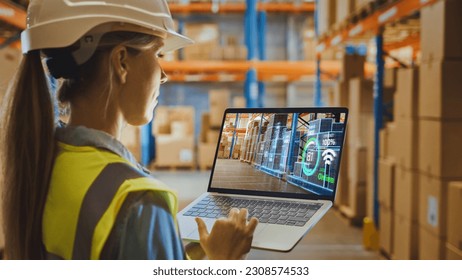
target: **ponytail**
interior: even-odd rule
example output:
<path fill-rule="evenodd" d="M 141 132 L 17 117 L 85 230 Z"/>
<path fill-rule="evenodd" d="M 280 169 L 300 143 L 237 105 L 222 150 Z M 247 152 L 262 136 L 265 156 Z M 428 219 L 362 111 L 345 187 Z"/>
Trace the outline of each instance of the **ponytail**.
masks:
<path fill-rule="evenodd" d="M 5 239 L 5 257 L 9 259 L 43 259 L 42 238 L 42 222 L 43 210 L 48 190 L 55 152 L 53 99 L 48 87 L 39 51 L 33 51 L 24 55 L 19 69 L 4 101 L 1 145 L 2 159 L 3 208 Z"/>

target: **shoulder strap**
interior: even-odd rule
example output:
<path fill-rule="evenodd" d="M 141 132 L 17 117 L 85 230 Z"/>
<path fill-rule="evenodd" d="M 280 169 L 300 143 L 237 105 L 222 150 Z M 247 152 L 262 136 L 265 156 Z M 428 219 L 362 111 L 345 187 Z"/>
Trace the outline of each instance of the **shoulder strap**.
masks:
<path fill-rule="evenodd" d="M 80 208 L 73 249 L 72 259 L 90 259 L 91 255 L 92 241 L 94 230 L 99 221 L 111 203 L 119 188 L 125 180 L 133 179 L 147 176 L 127 163 L 109 163 L 101 172 L 91 185 L 86 193 Z"/>

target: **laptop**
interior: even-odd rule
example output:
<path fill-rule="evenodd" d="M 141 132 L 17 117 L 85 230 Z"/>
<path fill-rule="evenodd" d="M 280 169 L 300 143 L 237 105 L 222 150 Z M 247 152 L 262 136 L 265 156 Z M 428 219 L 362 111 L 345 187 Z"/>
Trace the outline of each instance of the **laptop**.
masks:
<path fill-rule="evenodd" d="M 225 111 L 220 129 L 220 135 L 207 191 L 178 213 L 178 222 L 182 239 L 186 241 L 199 242 L 199 235 L 195 217 L 201 217 L 205 222 L 209 231 L 218 218 L 227 216 L 231 208 L 247 208 L 249 212 L 249 219 L 252 215 L 260 220 L 254 234 L 252 247 L 256 248 L 279 251 L 290 251 L 313 228 L 332 206 L 335 198 L 348 114 L 348 108 L 230 108 Z"/>

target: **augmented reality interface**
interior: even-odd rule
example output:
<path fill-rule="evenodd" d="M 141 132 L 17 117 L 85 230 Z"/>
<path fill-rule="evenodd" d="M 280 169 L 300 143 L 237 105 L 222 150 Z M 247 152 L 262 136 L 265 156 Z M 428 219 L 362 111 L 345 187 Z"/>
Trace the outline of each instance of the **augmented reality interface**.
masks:
<path fill-rule="evenodd" d="M 330 196 L 334 194 L 339 166 L 339 159 L 345 127 L 345 114 L 323 113 L 249 113 L 227 114 L 223 126 L 211 187 L 225 189 L 239 189 L 253 191 L 280 192 Z"/>

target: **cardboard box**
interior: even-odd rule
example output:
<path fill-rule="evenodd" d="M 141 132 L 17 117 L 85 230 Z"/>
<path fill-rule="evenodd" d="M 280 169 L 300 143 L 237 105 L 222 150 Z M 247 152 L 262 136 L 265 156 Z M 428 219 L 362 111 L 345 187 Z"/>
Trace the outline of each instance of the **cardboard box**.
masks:
<path fill-rule="evenodd" d="M 197 160 L 198 158 L 198 164 L 201 169 L 211 168 L 212 167 L 215 155 L 216 148 L 216 144 L 210 143 L 199 143 L 198 148 L 198 155 Z"/>
<path fill-rule="evenodd" d="M 447 202 L 448 200 L 447 221 L 447 242 L 459 250 L 462 250 L 462 182 L 450 182 L 449 184 L 448 195 Z"/>
<path fill-rule="evenodd" d="M 388 122 L 385 127 L 386 131 L 386 137 L 384 143 L 384 147 L 381 148 L 386 151 L 384 151 L 384 153 L 388 159 L 389 158 L 395 160 L 399 157 L 400 148 L 399 135 L 397 135 L 397 131 L 396 124 L 395 122 Z"/>
<path fill-rule="evenodd" d="M 229 106 L 230 98 L 230 91 L 225 89 L 220 90 L 209 90 L 209 97 L 210 119 L 210 127 L 217 128 L 221 126 L 224 112 Z"/>
<path fill-rule="evenodd" d="M 207 112 L 203 112 L 201 115 L 201 120 L 200 137 L 199 142 L 207 142 L 207 137 L 210 126 L 210 114 Z"/>
<path fill-rule="evenodd" d="M 405 68 L 397 70 L 397 85 L 396 90 L 394 96 L 394 105 L 393 112 L 395 119 L 409 119 L 414 118 L 418 116 L 418 106 L 415 105 L 418 104 L 419 90 L 419 68 L 415 68 L 403 69 Z"/>
<path fill-rule="evenodd" d="M 191 131 L 189 125 L 189 121 L 172 121 L 171 124 L 171 133 L 173 136 L 180 137 L 184 137 L 190 133 L 191 133 Z"/>
<path fill-rule="evenodd" d="M 427 120 L 420 120 L 419 129 L 418 145 L 419 147 L 419 170 L 425 173 L 436 177 L 449 178 L 462 178 L 462 150 L 460 147 L 462 136 L 462 121 L 449 121 Z"/>
<path fill-rule="evenodd" d="M 420 226 L 418 234 L 419 238 L 419 260 L 441 260 L 445 258 L 446 244 L 445 240 L 435 235 L 429 231 L 424 227 Z"/>
<path fill-rule="evenodd" d="M 336 0 L 336 23 L 339 24 L 344 22 L 347 18 L 349 16 L 355 11 L 355 7 L 356 1 L 354 0 Z"/>
<path fill-rule="evenodd" d="M 348 152 L 349 152 L 348 157 L 348 178 L 350 182 L 354 184 L 361 183 L 366 183 L 367 177 L 367 172 L 372 172 L 372 170 L 367 170 L 367 156 L 368 150 L 364 147 L 350 146 Z"/>
<path fill-rule="evenodd" d="M 379 234 L 379 238 L 380 248 L 389 256 L 391 256 L 393 252 L 393 214 L 391 209 L 387 207 L 382 204 L 381 203 L 379 207 L 380 213 L 379 217 L 380 221 Z"/>
<path fill-rule="evenodd" d="M 418 258 L 419 248 L 418 223 L 395 213 L 393 217 L 393 250 L 392 259 L 397 260 L 409 260 Z"/>
<path fill-rule="evenodd" d="M 390 159 L 385 159 L 381 158 L 378 163 L 379 167 L 379 176 L 378 197 L 379 203 L 389 209 L 393 209 L 394 205 L 394 199 L 393 201 L 395 189 L 395 171 L 396 167 L 394 161 Z"/>
<path fill-rule="evenodd" d="M 419 183 L 419 174 L 410 170 L 407 170 L 401 167 L 397 166 L 395 170 L 395 185 L 393 200 L 393 208 L 395 213 L 411 221 L 418 221 L 419 201 L 419 190 L 420 192 Z"/>
<path fill-rule="evenodd" d="M 170 135 L 158 135 L 156 138 L 156 153 L 155 166 L 160 167 L 193 167 L 195 162 L 194 151 L 194 136 L 179 137 L 175 137 Z"/>
<path fill-rule="evenodd" d="M 446 260 L 462 260 L 462 250 L 460 250 L 455 247 L 451 244 L 447 242 L 446 245 Z"/>
<path fill-rule="evenodd" d="M 462 60 L 458 61 L 431 61 L 420 65 L 420 73 L 419 86 L 420 90 L 419 99 L 419 110 L 418 112 L 420 117 L 447 119 L 462 119 L 462 95 L 460 91 L 462 87 L 462 80 L 460 76 L 462 72 Z"/>
<path fill-rule="evenodd" d="M 379 133 L 379 157 L 384 158 L 388 158 L 389 154 L 388 151 L 389 147 L 388 149 L 389 139 L 388 141 L 389 136 L 389 132 L 386 126 L 380 130 Z"/>
<path fill-rule="evenodd" d="M 335 83 L 333 90 L 333 102 L 332 106 L 337 107 L 348 107 L 349 105 L 349 83 L 340 81 L 340 82 Z"/>
<path fill-rule="evenodd" d="M 349 153 L 349 149 L 348 145 L 344 145 L 343 152 L 343 158 L 342 156 L 343 161 L 340 165 L 340 172 L 339 170 L 337 189 L 335 201 L 337 205 L 347 205 L 349 204 L 348 200 L 349 192 L 349 182 L 348 177 L 349 167 L 348 169 L 349 164 L 344 164 L 349 162 L 345 161 L 345 160 Z"/>
<path fill-rule="evenodd" d="M 209 60 L 212 54 L 211 50 L 217 48 L 219 45 L 219 26 L 214 23 L 188 23 L 184 25 L 184 34 L 188 37 L 194 40 L 195 44 L 192 45 L 188 48 L 183 49 L 183 55 L 185 60 Z"/>
<path fill-rule="evenodd" d="M 366 59 L 365 56 L 361 56 L 356 54 L 351 55 L 347 54 L 344 54 L 343 57 L 342 62 L 342 66 L 340 74 L 340 81 L 348 81 L 355 78 L 363 78 L 364 76 L 364 67 Z"/>
<path fill-rule="evenodd" d="M 318 20 L 319 18 L 318 25 L 318 29 L 320 34 L 322 34 L 328 31 L 333 24 L 335 23 L 336 19 L 336 9 L 335 4 L 336 4 L 335 0 L 320 0 L 317 4 Z"/>
<path fill-rule="evenodd" d="M 411 119 L 398 119 L 395 121 L 396 137 L 393 144 L 395 151 L 395 157 L 397 166 L 403 167 L 407 169 L 413 169 L 417 170 L 419 166 L 419 151 L 417 143 L 419 143 L 419 121 Z"/>
<path fill-rule="evenodd" d="M 244 96 L 236 96 L 232 98 L 232 107 L 239 108 L 245 108 L 246 106 L 246 100 Z"/>
<path fill-rule="evenodd" d="M 445 181 L 438 178 L 432 177 L 422 174 L 420 174 L 420 184 L 419 195 L 420 199 L 419 206 L 419 225 L 434 235 L 441 238 L 446 237 L 447 199 L 448 187 L 449 181 Z"/>
<path fill-rule="evenodd" d="M 446 59 L 462 59 L 462 38 L 460 35 L 460 29 L 456 27 L 462 26 L 462 18 L 459 13 L 462 9 L 462 1 L 452 0 L 447 0 L 445 1 L 437 1 L 435 4 L 424 7 L 421 11 L 421 45 L 422 61 L 425 62 Z"/>
<path fill-rule="evenodd" d="M 373 127 L 370 126 L 370 121 L 373 117 L 373 106 L 372 83 L 364 80 L 357 78 L 350 80 L 349 87 L 349 121 L 347 137 L 350 145 L 355 144 L 361 146 L 366 146 L 368 143 L 368 138 L 373 137 Z"/>
<path fill-rule="evenodd" d="M 216 144 L 218 141 L 220 137 L 220 130 L 216 129 L 209 129 L 207 132 L 207 143 L 209 143 Z"/>
<path fill-rule="evenodd" d="M 184 122 L 186 123 L 185 127 L 180 129 L 184 129 L 186 130 L 179 133 L 183 133 L 187 135 L 194 135 L 194 128 L 195 110 L 193 106 L 158 106 L 155 112 L 153 126 L 153 134 L 156 135 L 178 133 L 178 131 L 173 132 L 171 127 L 173 122 Z"/>
<path fill-rule="evenodd" d="M 375 0 L 355 0 L 355 6 L 357 10 L 364 7 L 365 6 L 374 1 Z"/>
<path fill-rule="evenodd" d="M 398 72 L 398 68 L 386 68 L 384 74 L 384 79 L 383 84 L 384 88 L 388 88 L 394 91 L 394 89 L 395 91 L 397 86 Z"/>
<path fill-rule="evenodd" d="M 349 180 L 348 187 L 348 205 L 350 212 L 351 217 L 356 219 L 365 217 L 366 211 L 366 184 L 362 183 L 355 183 Z"/>
<path fill-rule="evenodd" d="M 373 107 L 374 103 L 373 98 L 373 82 L 368 80 L 364 80 L 361 78 L 352 78 L 349 82 L 349 100 L 350 112 L 357 113 L 373 113 Z"/>

